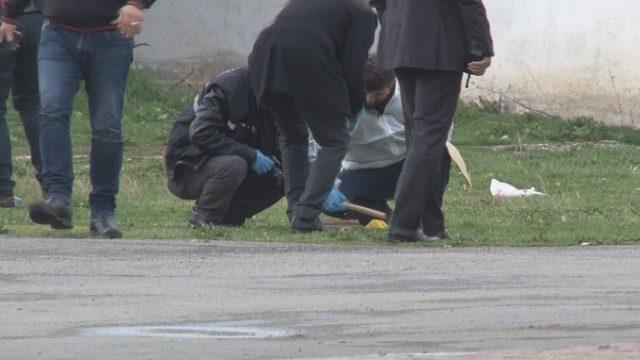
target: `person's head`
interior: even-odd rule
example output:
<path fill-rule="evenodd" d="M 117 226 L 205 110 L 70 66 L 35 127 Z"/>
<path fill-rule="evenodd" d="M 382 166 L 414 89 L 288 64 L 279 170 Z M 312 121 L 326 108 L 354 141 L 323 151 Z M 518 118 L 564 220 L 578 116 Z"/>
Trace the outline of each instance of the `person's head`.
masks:
<path fill-rule="evenodd" d="M 365 75 L 367 91 L 366 102 L 367 108 L 371 109 L 376 108 L 387 100 L 395 88 L 396 79 L 393 71 L 382 68 L 377 65 L 376 59 L 376 55 L 374 54 L 369 56 L 365 69 Z"/>

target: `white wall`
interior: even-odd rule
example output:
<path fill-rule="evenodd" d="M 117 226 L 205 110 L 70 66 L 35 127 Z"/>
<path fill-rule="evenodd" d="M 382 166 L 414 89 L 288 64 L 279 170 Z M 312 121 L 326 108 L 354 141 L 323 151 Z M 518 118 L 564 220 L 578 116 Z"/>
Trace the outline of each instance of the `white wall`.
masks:
<path fill-rule="evenodd" d="M 510 108 L 517 109 L 513 105 L 519 103 L 548 113 L 568 116 L 589 115 L 610 123 L 640 126 L 640 68 L 636 65 L 640 60 L 640 0 L 485 0 L 493 28 L 496 51 L 495 65 L 487 77 L 473 81 L 473 91 L 465 91 L 465 97 L 472 99 L 478 96 L 501 97 Z M 149 13 L 144 35 L 137 41 L 149 43 L 150 47 L 139 48 L 137 55 L 140 62 L 150 64 L 174 64 L 179 61 L 198 61 L 215 59 L 231 63 L 243 63 L 257 33 L 271 20 L 285 0 L 161 0 Z"/>
<path fill-rule="evenodd" d="M 496 46 L 496 65 L 487 78 L 477 82 L 477 86 L 487 93 L 502 93 L 532 107 L 551 113 L 570 116 L 589 115 L 607 122 L 640 126 L 640 68 L 637 64 L 640 57 L 640 0 L 487 0 L 486 4 L 491 18 Z"/>

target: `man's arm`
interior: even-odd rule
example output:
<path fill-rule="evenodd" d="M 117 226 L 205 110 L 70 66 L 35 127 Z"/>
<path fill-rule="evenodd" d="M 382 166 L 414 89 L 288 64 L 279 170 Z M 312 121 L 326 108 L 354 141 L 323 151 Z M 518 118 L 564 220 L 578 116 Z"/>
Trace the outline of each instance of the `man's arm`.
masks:
<path fill-rule="evenodd" d="M 20 16 L 26 7 L 30 4 L 30 0 L 0 0 L 0 5 L 2 6 L 3 12 L 2 24 L 0 26 L 0 43 L 4 42 L 5 40 L 11 44 L 14 40 L 14 35 L 16 31 L 19 16 Z"/>
<path fill-rule="evenodd" d="M 20 16 L 26 7 L 30 4 L 31 0 L 1 0 L 0 2 L 4 11 L 2 22 L 14 25 L 17 25 L 19 16 Z"/>
<path fill-rule="evenodd" d="M 214 85 L 205 89 L 196 99 L 194 104 L 195 118 L 190 126 L 189 133 L 189 139 L 191 143 L 197 146 L 210 155 L 236 155 L 241 157 L 250 165 L 255 162 L 257 155 L 257 151 L 251 147 L 236 141 L 227 135 L 225 131 L 227 125 L 228 113 L 226 97 L 220 88 Z"/>
<path fill-rule="evenodd" d="M 486 10 L 483 4 L 482 0 L 456 0 L 465 26 L 468 44 L 468 53 L 486 58 L 494 56 L 493 42 L 489 23 Z"/>
<path fill-rule="evenodd" d="M 373 43 L 377 24 L 377 18 L 371 9 L 367 9 L 362 5 L 356 5 L 359 7 L 355 9 L 352 23 L 348 32 L 345 44 L 345 51 L 342 57 L 341 61 L 343 69 L 343 76 L 346 82 L 348 88 L 351 104 L 351 108 L 352 116 L 356 114 L 363 108 L 366 94 L 366 85 L 364 71 L 365 64 L 367 60 L 369 49 Z"/>
<path fill-rule="evenodd" d="M 156 0 L 128 0 L 126 4 L 119 10 L 117 19 L 112 22 L 125 37 L 129 37 L 131 38 L 140 33 L 142 28 L 142 24 L 144 21 L 144 10 L 150 7 Z"/>
<path fill-rule="evenodd" d="M 151 6 L 156 0 L 129 0 L 128 2 L 127 0 L 127 5 L 132 5 L 137 7 L 141 10 L 150 8 Z"/>

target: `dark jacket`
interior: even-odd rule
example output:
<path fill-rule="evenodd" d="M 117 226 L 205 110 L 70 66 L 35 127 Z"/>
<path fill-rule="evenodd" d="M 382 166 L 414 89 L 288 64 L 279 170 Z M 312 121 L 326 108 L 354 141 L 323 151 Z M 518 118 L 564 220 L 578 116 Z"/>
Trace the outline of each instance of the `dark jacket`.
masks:
<path fill-rule="evenodd" d="M 35 0 L 36 7 L 41 8 L 44 16 L 74 27 L 83 28 L 98 27 L 108 25 L 117 17 L 117 13 L 119 9 L 128 4 L 136 6 L 140 8 L 148 8 L 157 0 Z M 5 0 L 6 6 L 3 20 L 11 23 L 15 23 L 22 12 L 31 4 L 32 0 Z"/>
<path fill-rule="evenodd" d="M 249 80 L 247 68 L 238 68 L 219 75 L 209 82 L 195 99 L 194 103 L 186 108 L 174 123 L 165 153 L 165 163 L 168 177 L 172 179 L 179 175 L 181 167 L 185 166 L 195 170 L 213 156 L 228 155 L 238 155 L 250 165 L 256 161 L 256 148 L 266 155 L 279 156 L 277 149 L 277 134 L 274 121 L 267 112 L 259 107 Z"/>
<path fill-rule="evenodd" d="M 40 12 L 42 8 L 42 0 L 29 0 L 26 6 L 23 11 L 23 13 L 36 12 Z M 5 9 L 8 3 L 8 0 L 0 0 L 0 15 L 4 15 Z"/>
<path fill-rule="evenodd" d="M 348 115 L 356 114 L 363 107 L 365 94 L 364 67 L 367 59 L 368 51 L 373 42 L 377 23 L 376 16 L 370 8 L 354 0 L 290 0 L 275 19 L 272 25 L 263 30 L 256 42 L 249 58 L 249 64 L 252 82 L 259 99 L 263 99 L 265 93 L 270 91 L 286 93 L 293 97 L 298 103 L 318 109 Z"/>
<path fill-rule="evenodd" d="M 378 50 L 378 59 L 381 66 L 392 69 L 404 67 L 431 70 L 466 71 L 466 65 L 473 59 L 493 56 L 494 52 L 489 23 L 482 0 L 373 0 L 372 4 L 382 11 L 381 21 L 382 25 Z"/>

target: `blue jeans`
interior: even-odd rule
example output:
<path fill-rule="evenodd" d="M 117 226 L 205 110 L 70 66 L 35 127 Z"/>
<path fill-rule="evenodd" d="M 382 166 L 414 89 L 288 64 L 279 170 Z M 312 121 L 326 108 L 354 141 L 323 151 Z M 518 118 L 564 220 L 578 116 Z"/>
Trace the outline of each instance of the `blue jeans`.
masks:
<path fill-rule="evenodd" d="M 38 135 L 39 129 L 39 119 L 40 103 L 38 91 L 37 62 L 37 50 L 43 19 L 40 13 L 33 12 L 23 15 L 20 19 L 19 30 L 23 35 L 19 50 L 15 52 L 8 50 L 6 44 L 0 44 L 0 194 L 12 193 L 15 183 L 11 178 L 12 172 L 12 155 L 10 137 L 6 121 L 7 101 L 10 94 L 13 98 L 13 106 L 19 114 L 31 152 L 32 163 L 36 171 L 36 177 L 41 183 L 41 164 Z"/>
<path fill-rule="evenodd" d="M 40 145 L 43 157 L 43 178 L 48 198 L 57 198 L 70 202 L 73 181 L 72 148 L 69 124 L 74 99 L 81 81 L 84 80 L 89 104 L 89 115 L 92 132 L 92 142 L 90 158 L 90 176 L 92 187 L 90 202 L 92 213 L 115 211 L 123 153 L 121 126 L 126 81 L 133 56 L 133 39 L 125 38 L 116 30 L 111 30 L 92 33 L 79 33 L 45 22 L 42 32 L 38 59 L 42 110 L 41 117 Z"/>

